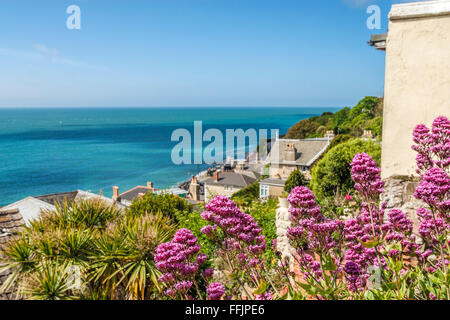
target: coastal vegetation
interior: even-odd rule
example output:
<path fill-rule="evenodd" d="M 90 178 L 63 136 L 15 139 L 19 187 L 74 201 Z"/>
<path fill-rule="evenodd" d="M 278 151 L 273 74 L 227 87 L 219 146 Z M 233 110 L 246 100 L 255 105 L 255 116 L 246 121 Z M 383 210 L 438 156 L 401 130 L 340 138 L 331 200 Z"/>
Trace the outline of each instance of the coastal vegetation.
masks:
<path fill-rule="evenodd" d="M 379 143 L 370 140 L 350 139 L 331 148 L 325 155 L 312 169 L 311 176 L 312 176 L 310 186 L 315 195 L 320 198 L 344 196 L 347 193 L 352 193 L 354 189 L 354 185 L 351 176 L 351 160 L 356 154 L 364 152 L 368 154 L 374 159 L 376 163 L 380 163 L 381 159 L 381 147 Z"/>
<path fill-rule="evenodd" d="M 353 108 L 346 107 L 334 113 L 326 112 L 320 116 L 316 116 L 306 119 L 300 121 L 291 127 L 286 133 L 285 138 L 290 139 L 303 139 L 308 138 L 323 137 L 327 131 L 332 131 L 336 134 L 347 134 L 353 137 L 358 137 L 362 135 L 365 130 L 371 130 L 374 136 L 381 139 L 382 121 L 383 99 L 375 97 L 366 97 L 357 103 Z"/>
<path fill-rule="evenodd" d="M 194 300 L 247 299 L 270 300 L 298 299 L 431 300 L 450 298 L 450 275 L 448 267 L 450 218 L 450 156 L 448 146 L 450 142 L 450 120 L 439 116 L 430 129 L 421 124 L 415 128 L 413 137 L 420 179 L 414 195 L 425 204 L 417 211 L 418 229 L 414 232 L 411 218 L 398 208 L 388 210 L 379 198 L 385 187 L 380 176 L 378 143 L 370 140 L 351 139 L 335 146 L 317 163 L 317 173 L 346 172 L 343 176 L 322 176 L 309 186 L 295 186 L 288 195 L 290 224 L 285 235 L 293 249 L 289 257 L 279 251 L 275 224 L 277 200 L 253 201 L 241 207 L 225 196 L 216 196 L 203 206 L 193 208 L 183 199 L 170 195 L 150 195 L 137 199 L 127 213 L 93 200 L 58 205 L 55 210 L 46 212 L 7 247 L 2 265 L 13 272 L 3 287 L 14 287 L 20 297 L 31 299 L 157 299 Z M 345 216 L 330 211 L 328 206 L 320 206 L 314 190 L 321 192 L 324 188 L 332 194 L 351 191 L 340 206 Z M 315 182 L 327 182 L 317 188 Z"/>
<path fill-rule="evenodd" d="M 286 181 L 284 188 L 284 192 L 290 193 L 295 187 L 300 186 L 306 186 L 307 182 L 304 176 L 300 171 L 301 170 L 294 170 L 290 175 Z"/>

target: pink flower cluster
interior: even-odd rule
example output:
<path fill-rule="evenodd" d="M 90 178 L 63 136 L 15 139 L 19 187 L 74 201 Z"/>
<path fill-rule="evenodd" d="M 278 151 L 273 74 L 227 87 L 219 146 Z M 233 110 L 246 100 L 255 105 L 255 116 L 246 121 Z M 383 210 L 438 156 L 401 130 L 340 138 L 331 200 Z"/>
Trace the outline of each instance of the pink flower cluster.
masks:
<path fill-rule="evenodd" d="M 379 205 L 379 196 L 383 191 L 384 186 L 379 175 L 380 171 L 376 164 L 370 156 L 363 153 L 355 156 L 351 164 L 352 168 L 352 177 L 355 182 L 355 187 L 367 201 L 362 203 L 360 212 L 355 218 L 346 220 L 344 229 L 346 245 L 347 250 L 345 254 L 346 263 L 344 268 L 351 286 L 351 290 L 357 290 L 362 287 L 364 287 L 369 276 L 368 267 L 372 265 L 377 266 L 381 263 L 384 269 L 386 266 L 386 259 L 379 253 L 384 250 L 386 244 L 391 244 L 395 243 L 399 245 L 400 250 L 395 249 L 387 250 L 387 255 L 393 258 L 397 258 L 406 253 L 416 253 L 419 249 L 419 245 L 416 244 L 415 237 L 411 235 L 412 231 L 412 223 L 402 211 L 397 209 L 390 210 L 387 215 L 387 222 L 384 218 L 386 204 Z"/>
<path fill-rule="evenodd" d="M 222 283 L 216 282 L 214 282 L 208 285 L 206 292 L 207 290 L 207 296 L 209 300 L 219 300 L 226 294 L 226 290 Z"/>
<path fill-rule="evenodd" d="M 288 228 L 287 235 L 290 240 L 292 245 L 298 250 L 309 249 L 321 252 L 325 252 L 331 249 L 337 245 L 334 235 L 335 232 L 339 232 L 343 227 L 343 222 L 339 220 L 332 220 L 324 217 L 321 212 L 321 207 L 316 204 L 314 194 L 306 187 L 300 186 L 294 188 L 287 198 L 291 206 L 289 210 L 292 223 L 292 227 Z"/>
<path fill-rule="evenodd" d="M 434 120 L 431 130 L 426 127 L 425 125 L 421 124 L 416 127 L 413 133 L 413 140 L 416 144 L 411 147 L 418 153 L 416 160 L 418 168 L 417 172 L 420 174 L 430 169 L 434 166 L 446 170 L 450 164 L 450 120 L 444 116 L 440 116 Z"/>
<path fill-rule="evenodd" d="M 323 273 L 320 262 L 314 260 L 313 256 L 307 253 L 305 250 L 312 250 L 319 254 L 323 254 L 328 255 L 338 244 L 339 235 L 342 231 L 344 224 L 342 220 L 332 220 L 324 217 L 321 211 L 321 207 L 316 204 L 314 194 L 306 187 L 300 186 L 293 189 L 287 199 L 291 206 L 289 210 L 292 223 L 292 227 L 288 228 L 287 235 L 291 244 L 297 251 L 297 260 L 306 280 L 310 277 L 318 279 L 322 277 Z"/>
<path fill-rule="evenodd" d="M 359 192 L 364 196 L 370 198 L 376 197 L 383 192 L 384 183 L 381 180 L 380 175 L 381 169 L 377 165 L 375 161 L 366 153 L 362 153 L 355 155 L 351 163 L 351 172 L 352 178 L 355 183 L 355 189 Z"/>
<path fill-rule="evenodd" d="M 179 229 L 175 234 L 171 242 L 161 244 L 156 248 L 155 261 L 156 267 L 163 273 L 159 280 L 169 286 L 165 293 L 171 297 L 175 297 L 177 293 L 187 293 L 193 284 L 190 280 L 194 278 L 198 270 L 199 266 L 205 262 L 207 258 L 205 254 L 199 252 L 202 247 L 198 244 L 198 240 L 189 229 Z"/>
<path fill-rule="evenodd" d="M 205 211 L 201 213 L 201 217 L 214 225 L 203 227 L 201 231 L 209 237 L 215 237 L 218 227 L 222 231 L 224 238 L 224 245 L 227 250 L 238 251 L 245 251 L 244 248 L 254 255 L 262 254 L 266 247 L 265 237 L 261 233 L 261 229 L 251 215 L 243 213 L 232 200 L 224 196 L 217 196 L 206 204 Z"/>
<path fill-rule="evenodd" d="M 444 214 L 450 212 L 450 178 L 446 172 L 442 168 L 433 167 L 423 174 L 419 185 L 416 189 L 415 193 L 415 197 L 425 202 L 431 207 L 436 209 L 440 212 Z"/>

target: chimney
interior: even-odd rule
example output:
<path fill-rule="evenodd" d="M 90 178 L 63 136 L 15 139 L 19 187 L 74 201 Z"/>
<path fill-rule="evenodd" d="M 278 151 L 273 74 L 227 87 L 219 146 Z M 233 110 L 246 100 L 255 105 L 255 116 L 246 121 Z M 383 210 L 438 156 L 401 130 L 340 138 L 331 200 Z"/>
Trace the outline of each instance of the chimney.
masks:
<path fill-rule="evenodd" d="M 214 181 L 217 182 L 219 181 L 219 173 L 220 172 L 216 171 L 214 173 Z"/>
<path fill-rule="evenodd" d="M 152 189 L 153 189 L 153 183 L 151 182 L 147 182 L 147 188 Z"/>
<path fill-rule="evenodd" d="M 372 131 L 370 130 L 364 130 L 363 136 L 362 137 L 366 139 L 372 139 L 373 137 Z"/>
<path fill-rule="evenodd" d="M 286 147 L 285 154 L 285 160 L 288 161 L 295 161 L 296 159 L 296 150 L 294 144 L 295 143 L 288 143 Z"/>
<path fill-rule="evenodd" d="M 197 201 L 201 200 L 200 199 L 200 186 L 198 183 L 197 177 L 195 176 L 193 176 L 190 183 L 189 188 L 190 195 L 192 200 Z"/>
<path fill-rule="evenodd" d="M 334 131 L 330 130 L 328 131 L 326 131 L 325 138 L 327 138 L 331 140 L 334 139 L 335 136 Z"/>
<path fill-rule="evenodd" d="M 113 193 L 112 200 L 114 201 L 118 201 L 119 195 L 119 187 L 117 186 L 113 186 Z"/>

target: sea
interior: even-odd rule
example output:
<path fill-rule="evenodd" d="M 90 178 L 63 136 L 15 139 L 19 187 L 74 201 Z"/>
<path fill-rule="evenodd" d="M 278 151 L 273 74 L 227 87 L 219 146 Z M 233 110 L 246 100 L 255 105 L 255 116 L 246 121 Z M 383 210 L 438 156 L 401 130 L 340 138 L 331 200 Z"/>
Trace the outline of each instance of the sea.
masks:
<path fill-rule="evenodd" d="M 334 112 L 340 109 L 335 107 L 282 107 L 240 108 L 179 107 L 175 108 L 0 108 L 0 206 L 4 206 L 29 196 L 34 196 L 78 190 L 79 189 L 111 196 L 113 186 L 119 186 L 120 193 L 138 185 L 145 185 L 147 181 L 152 181 L 156 188 L 162 189 L 174 186 L 207 168 L 208 164 L 174 164 L 171 156 L 173 147 L 180 141 L 171 141 L 172 133 L 178 129 L 186 129 L 193 134 L 194 121 L 202 121 L 203 132 L 211 128 L 219 129 L 225 135 L 226 129 L 268 129 L 278 129 L 282 136 L 292 125 L 299 121 L 329 111 Z M 205 141 L 204 146 L 210 143 Z"/>

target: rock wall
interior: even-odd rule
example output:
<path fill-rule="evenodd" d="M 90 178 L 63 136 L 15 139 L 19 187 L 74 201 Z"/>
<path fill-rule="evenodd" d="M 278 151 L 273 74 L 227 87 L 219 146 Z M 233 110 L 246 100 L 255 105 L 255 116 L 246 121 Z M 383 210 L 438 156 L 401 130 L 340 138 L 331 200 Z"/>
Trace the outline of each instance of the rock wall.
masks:
<path fill-rule="evenodd" d="M 414 232 L 417 233 L 419 222 L 417 218 L 416 212 L 418 208 L 425 206 L 423 202 L 415 198 L 414 195 L 415 190 L 418 185 L 418 181 L 412 179 L 406 178 L 397 178 L 393 177 L 384 180 L 385 184 L 384 192 L 381 196 L 381 200 L 387 203 L 387 210 L 397 208 L 395 209 L 400 209 L 407 214 L 412 221 L 413 222 Z"/>

